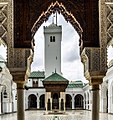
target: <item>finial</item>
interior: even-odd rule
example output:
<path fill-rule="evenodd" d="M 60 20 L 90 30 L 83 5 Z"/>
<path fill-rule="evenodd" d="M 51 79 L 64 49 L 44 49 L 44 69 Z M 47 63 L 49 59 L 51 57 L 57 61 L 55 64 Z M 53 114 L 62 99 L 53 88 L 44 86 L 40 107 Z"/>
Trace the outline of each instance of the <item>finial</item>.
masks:
<path fill-rule="evenodd" d="M 54 24 L 54 19 L 55 15 L 53 13 L 52 24 Z"/>
<path fill-rule="evenodd" d="M 57 10 L 56 12 L 56 26 L 57 24 Z"/>
<path fill-rule="evenodd" d="M 55 69 L 55 74 L 56 72 L 56 67 Z"/>

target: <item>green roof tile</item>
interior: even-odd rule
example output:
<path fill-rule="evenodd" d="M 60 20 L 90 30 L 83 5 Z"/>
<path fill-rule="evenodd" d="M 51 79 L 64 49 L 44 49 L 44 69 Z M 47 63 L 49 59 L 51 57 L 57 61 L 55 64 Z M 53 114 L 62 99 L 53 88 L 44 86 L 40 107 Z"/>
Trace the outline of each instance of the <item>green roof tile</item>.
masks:
<path fill-rule="evenodd" d="M 33 71 L 30 75 L 29 79 L 30 78 L 45 78 L 44 71 Z"/>
<path fill-rule="evenodd" d="M 81 81 L 72 81 L 74 82 L 70 82 L 68 85 L 68 88 L 83 88 L 83 82 Z"/>
<path fill-rule="evenodd" d="M 56 73 L 54 73 L 45 79 L 43 80 L 45 81 L 49 81 L 62 82 L 66 82 L 67 81 L 68 83 L 68 80 L 60 75 Z"/>

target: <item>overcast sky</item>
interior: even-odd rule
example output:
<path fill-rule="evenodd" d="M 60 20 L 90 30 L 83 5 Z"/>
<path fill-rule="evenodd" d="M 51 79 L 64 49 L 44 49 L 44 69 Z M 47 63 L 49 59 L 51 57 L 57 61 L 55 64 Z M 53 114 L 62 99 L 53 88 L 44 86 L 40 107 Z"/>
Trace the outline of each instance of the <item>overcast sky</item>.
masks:
<path fill-rule="evenodd" d="M 62 25 L 62 34 L 61 51 L 61 70 L 63 74 L 64 77 L 71 81 L 80 80 L 86 82 L 86 81 L 83 74 L 83 64 L 81 63 L 79 51 L 79 36 L 75 30 L 69 22 L 66 22 L 62 15 L 58 15 L 58 25 Z M 32 71 L 36 71 L 38 70 L 43 71 L 44 69 L 44 39 L 43 30 L 43 26 L 47 26 L 51 24 L 53 20 L 53 15 L 51 15 L 46 23 L 43 23 L 36 33 L 34 38 L 35 40 L 35 47 L 34 56 L 34 60 L 32 64 Z M 6 48 L 3 47 L 3 44 L 0 48 L 0 55 L 2 55 L 6 60 Z M 113 48 L 109 48 L 108 52 L 108 56 L 109 60 L 110 61 L 113 57 L 111 50 Z"/>

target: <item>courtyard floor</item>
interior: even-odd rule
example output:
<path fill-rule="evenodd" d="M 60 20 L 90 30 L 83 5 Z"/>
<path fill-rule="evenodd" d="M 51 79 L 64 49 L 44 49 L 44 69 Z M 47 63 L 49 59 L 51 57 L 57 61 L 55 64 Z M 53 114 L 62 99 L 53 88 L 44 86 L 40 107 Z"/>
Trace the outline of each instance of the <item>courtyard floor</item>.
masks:
<path fill-rule="evenodd" d="M 25 120 L 91 120 L 91 111 L 81 110 L 77 110 L 75 111 L 76 110 L 71 111 L 67 111 L 66 114 L 62 115 L 64 114 L 57 114 L 53 115 L 55 114 L 44 115 L 45 111 L 33 110 L 35 111 L 26 111 L 25 114 Z M 0 115 L 0 120 L 17 120 L 17 114 L 15 113 L 11 114 Z M 100 119 L 98 120 L 113 120 L 113 115 L 105 113 L 100 113 Z"/>

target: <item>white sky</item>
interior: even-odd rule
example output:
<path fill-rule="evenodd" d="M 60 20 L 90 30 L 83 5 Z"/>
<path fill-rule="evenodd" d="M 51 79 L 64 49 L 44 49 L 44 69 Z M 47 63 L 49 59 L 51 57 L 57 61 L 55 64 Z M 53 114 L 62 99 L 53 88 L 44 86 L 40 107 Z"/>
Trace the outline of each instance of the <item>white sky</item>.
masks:
<path fill-rule="evenodd" d="M 63 74 L 63 76 L 69 80 L 73 81 L 74 80 L 85 80 L 85 79 L 83 75 L 83 66 L 81 62 L 80 63 L 79 48 L 79 37 L 77 33 L 70 23 L 67 23 L 63 17 L 62 15 L 58 15 L 58 25 L 62 25 L 62 34 L 61 51 L 61 70 Z M 44 39 L 43 30 L 43 26 L 47 26 L 51 24 L 53 20 L 53 15 L 51 15 L 48 21 L 41 26 L 35 35 L 34 40 L 35 38 L 35 46 L 34 61 L 32 65 L 32 71 L 35 70 L 44 70 Z"/>
<path fill-rule="evenodd" d="M 61 52 L 61 66 L 62 72 L 64 77 L 71 81 L 80 80 L 87 82 L 84 77 L 83 72 L 83 64 L 81 63 L 79 51 L 79 37 L 77 33 L 70 23 L 69 22 L 67 23 L 63 17 L 62 15 L 58 15 L 58 25 L 62 25 L 62 35 Z M 38 70 L 43 71 L 44 69 L 44 39 L 43 30 L 43 26 L 47 26 L 51 24 L 53 20 L 53 15 L 51 15 L 49 19 L 46 23 L 43 23 L 36 33 L 34 38 L 35 40 L 35 45 L 34 60 L 32 64 L 32 71 L 36 71 Z M 6 46 L 5 49 L 3 45 L 1 45 L 0 48 L 0 55 L 2 55 L 6 60 Z M 108 52 L 108 60 L 109 62 L 112 58 L 113 60 L 113 53 L 112 55 L 113 49 L 112 47 L 109 47 Z"/>

